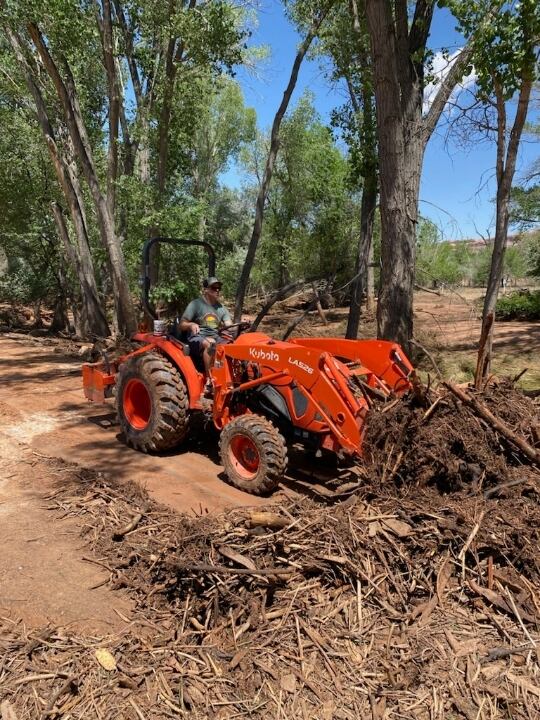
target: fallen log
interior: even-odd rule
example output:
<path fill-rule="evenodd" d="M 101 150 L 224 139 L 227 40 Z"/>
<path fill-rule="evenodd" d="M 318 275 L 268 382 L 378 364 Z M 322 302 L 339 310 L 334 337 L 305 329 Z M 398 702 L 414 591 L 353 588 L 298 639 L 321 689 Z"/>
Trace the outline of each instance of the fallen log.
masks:
<path fill-rule="evenodd" d="M 474 410 L 478 416 L 484 420 L 520 450 L 535 465 L 540 466 L 540 452 L 536 450 L 523 438 L 518 435 L 507 426 L 503 421 L 498 418 L 480 401 L 450 382 L 443 382 L 444 386 L 452 392 L 461 402 Z"/>

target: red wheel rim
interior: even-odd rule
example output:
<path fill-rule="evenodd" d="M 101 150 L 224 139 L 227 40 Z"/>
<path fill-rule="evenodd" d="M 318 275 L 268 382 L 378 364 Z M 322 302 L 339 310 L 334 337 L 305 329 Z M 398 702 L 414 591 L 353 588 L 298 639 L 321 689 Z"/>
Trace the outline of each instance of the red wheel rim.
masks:
<path fill-rule="evenodd" d="M 123 397 L 123 409 L 125 418 L 132 427 L 137 430 L 144 430 L 147 426 L 150 419 L 151 411 L 151 397 L 145 384 L 141 381 L 137 379 L 130 379 L 125 387 Z"/>
<path fill-rule="evenodd" d="M 260 465 L 260 457 L 259 452 L 254 442 L 247 435 L 236 435 L 230 440 L 229 451 L 229 458 L 236 472 L 245 479 L 249 480 L 253 479 L 256 475 Z"/>

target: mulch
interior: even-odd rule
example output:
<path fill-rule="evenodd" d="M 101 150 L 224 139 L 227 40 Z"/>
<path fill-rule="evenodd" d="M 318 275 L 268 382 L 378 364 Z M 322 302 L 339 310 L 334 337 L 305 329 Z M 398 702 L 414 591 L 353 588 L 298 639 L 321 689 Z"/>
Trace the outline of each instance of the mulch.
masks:
<path fill-rule="evenodd" d="M 417 398 L 373 410 L 367 430 L 365 462 L 355 474 L 362 480 L 353 493 L 343 494 L 331 505 L 288 495 L 264 510 L 234 510 L 218 516 L 185 517 L 153 501 L 141 488 L 74 467 L 46 502 L 56 517 L 78 517 L 86 545 L 84 555 L 103 569 L 103 584 L 128 590 L 136 604 L 124 631 L 107 637 L 82 637 L 62 628 L 27 629 L 14 618 L 0 618 L 0 704 L 2 720 L 49 718 L 159 719 L 164 718 L 354 718 L 422 720 L 461 718 L 469 720 L 540 717 L 540 567 L 538 556 L 540 518 L 540 472 L 512 442 L 447 392 L 429 390 L 419 403 Z M 507 384 L 498 384 L 481 393 L 481 401 L 513 432 L 537 447 L 538 407 Z"/>

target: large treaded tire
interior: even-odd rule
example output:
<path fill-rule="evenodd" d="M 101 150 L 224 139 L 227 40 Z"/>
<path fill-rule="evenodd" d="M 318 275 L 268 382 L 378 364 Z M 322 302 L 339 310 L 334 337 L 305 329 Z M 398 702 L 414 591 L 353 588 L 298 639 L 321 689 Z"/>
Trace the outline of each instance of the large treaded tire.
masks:
<path fill-rule="evenodd" d="M 226 425 L 220 435 L 220 454 L 222 463 L 229 482 L 236 487 L 246 492 L 257 495 L 267 495 L 276 488 L 286 471 L 287 465 L 287 450 L 284 438 L 269 420 L 261 416 L 245 414 L 236 418 Z"/>
<path fill-rule="evenodd" d="M 153 452 L 166 450 L 176 447 L 184 438 L 188 432 L 189 408 L 186 386 L 177 368 L 164 357 L 156 353 L 148 352 L 128 359 L 120 367 L 117 380 L 117 410 L 119 423 L 129 445 L 144 452 Z"/>

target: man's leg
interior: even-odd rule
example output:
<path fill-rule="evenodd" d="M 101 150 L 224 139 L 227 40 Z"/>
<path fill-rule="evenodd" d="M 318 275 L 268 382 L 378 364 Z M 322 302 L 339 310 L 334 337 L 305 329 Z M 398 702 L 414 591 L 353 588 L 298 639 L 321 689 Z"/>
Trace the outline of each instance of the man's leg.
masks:
<path fill-rule="evenodd" d="M 205 349 L 207 345 L 207 339 L 200 335 L 194 335 L 189 338 L 188 342 L 190 350 L 190 354 L 197 369 L 204 369 L 205 374 L 207 374 L 207 367 L 205 355 Z M 202 363 L 203 368 L 200 367 Z"/>
<path fill-rule="evenodd" d="M 215 351 L 216 347 L 214 339 L 205 339 L 202 344 L 203 346 L 203 358 L 206 376 L 209 378 L 211 369 L 213 367 L 215 356 Z"/>

